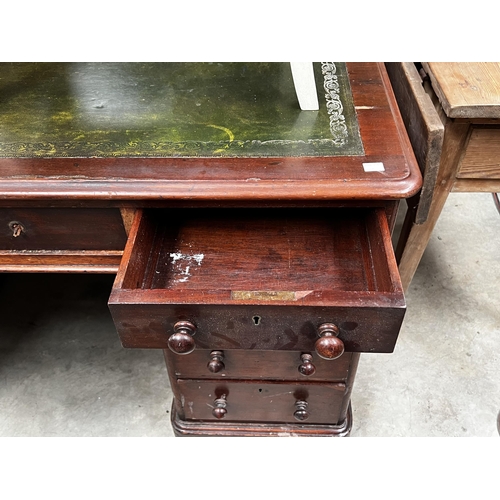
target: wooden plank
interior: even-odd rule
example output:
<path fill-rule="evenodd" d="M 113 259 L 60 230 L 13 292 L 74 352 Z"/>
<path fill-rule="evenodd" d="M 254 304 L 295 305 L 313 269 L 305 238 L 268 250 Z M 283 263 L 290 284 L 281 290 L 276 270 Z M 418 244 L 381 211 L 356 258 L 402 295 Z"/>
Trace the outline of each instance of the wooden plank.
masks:
<path fill-rule="evenodd" d="M 451 63 L 445 62 L 434 63 L 429 62 L 424 64 L 443 108 L 448 117 L 453 118 L 500 118 L 500 62 L 455 62 Z"/>
<path fill-rule="evenodd" d="M 445 133 L 443 143 L 442 158 L 427 220 L 421 224 L 413 224 L 410 232 L 401 253 L 397 252 L 400 275 L 404 290 L 407 291 L 416 270 L 429 241 L 430 237 L 445 203 L 449 193 L 454 185 L 456 177 L 456 168 L 465 146 L 468 136 L 469 124 L 448 120 L 445 124 Z"/>
<path fill-rule="evenodd" d="M 420 224 L 426 221 L 435 186 L 441 153 L 444 134 L 444 127 L 429 96 L 424 90 L 421 77 L 413 63 L 385 63 L 407 132 L 420 168 L 423 175 L 423 184 L 414 223 Z"/>
<path fill-rule="evenodd" d="M 457 176 L 459 178 L 500 179 L 500 127 L 473 127 L 464 157 L 461 162 Z"/>
<path fill-rule="evenodd" d="M 130 232 L 135 214 L 136 209 L 134 208 L 130 208 L 122 207 L 121 209 L 120 207 L 120 212 L 125 230 L 125 231 L 127 235 L 128 236 Z"/>
<path fill-rule="evenodd" d="M 43 250 L 39 251 L 0 251 L 0 272 L 25 272 L 29 273 L 38 272 L 57 272 L 80 273 L 116 273 L 120 264 L 123 251 L 58 251 Z"/>
<path fill-rule="evenodd" d="M 116 274 L 119 266 L 119 264 L 113 265 L 96 265 L 92 264 L 72 265 L 59 264 L 61 265 L 51 264 L 39 264 L 35 265 L 0 265 L 0 272 L 13 273 L 68 273 L 75 274 L 73 273 L 100 274 Z"/>
<path fill-rule="evenodd" d="M 484 192 L 489 193 L 500 192 L 500 179 L 456 179 L 453 185 L 452 190 L 454 192 Z"/>

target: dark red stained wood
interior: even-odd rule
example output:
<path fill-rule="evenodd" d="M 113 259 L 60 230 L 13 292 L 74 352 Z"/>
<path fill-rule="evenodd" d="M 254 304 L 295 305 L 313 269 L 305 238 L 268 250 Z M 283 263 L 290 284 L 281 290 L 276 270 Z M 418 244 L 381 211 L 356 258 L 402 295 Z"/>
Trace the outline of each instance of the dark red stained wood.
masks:
<path fill-rule="evenodd" d="M 73 208 L 0 208 L 0 250 L 123 250 L 127 239 L 119 209 Z M 15 237 L 10 226 L 15 222 L 22 226 L 22 231 Z"/>
<path fill-rule="evenodd" d="M 234 421 L 214 421 L 184 420 L 180 419 L 174 401 L 172 408 L 171 420 L 175 435 L 179 437 L 185 436 L 232 437 L 349 437 L 352 426 L 352 412 L 350 404 L 347 412 L 339 424 L 319 424 L 289 423 L 285 424 L 281 423 Z"/>
<path fill-rule="evenodd" d="M 265 416 L 261 422 L 250 422 L 244 417 L 240 420 L 217 420 L 213 418 L 208 420 L 184 420 L 179 417 L 184 414 L 182 389 L 181 384 L 177 383 L 177 378 L 171 364 L 168 366 L 172 389 L 175 396 L 172 408 L 171 419 L 175 435 L 180 436 L 300 436 L 337 437 L 349 436 L 352 424 L 352 413 L 350 403 L 350 399 L 359 359 L 359 354 L 345 354 L 344 362 L 350 356 L 350 363 L 342 399 L 338 399 L 338 393 L 334 397 L 335 402 L 329 410 L 328 423 L 322 424 L 306 423 L 302 422 L 274 423 L 268 421 Z M 319 392 L 314 391 L 325 404 L 331 403 L 331 385 L 321 392 L 321 383 L 312 383 Z M 342 362 L 340 358 L 339 360 L 325 362 L 333 367 L 331 381 L 338 380 L 338 376 L 343 373 Z M 265 378 L 266 369 L 261 369 L 255 372 L 255 376 Z M 278 352 L 265 355 L 265 359 L 276 353 L 278 360 L 285 354 L 292 354 Z M 302 382 L 305 389 L 309 387 L 310 383 Z M 252 351 L 240 354 L 248 354 L 252 357 Z M 338 423 L 332 423 L 337 415 Z M 229 394 L 227 394 L 228 409 L 229 411 Z M 238 385 L 234 385 L 236 391 L 238 391 Z M 213 385 L 219 380 L 212 380 Z M 231 404 L 235 404 L 233 399 Z M 338 389 L 342 388 L 337 385 Z"/>
<path fill-rule="evenodd" d="M 35 273 L 51 272 L 70 273 L 103 273 L 116 274 L 120 264 L 122 255 L 122 251 L 63 251 L 59 250 L 27 251 L 4 251 L 0 250 L 0 272 L 12 272 Z"/>
<path fill-rule="evenodd" d="M 253 379 L 257 378 L 269 380 L 275 379 L 280 380 L 293 380 L 304 383 L 315 380 L 346 381 L 353 354 L 346 353 L 336 360 L 324 360 L 320 358 L 313 352 L 312 361 L 316 369 L 313 375 L 306 376 L 299 373 L 298 367 L 301 363 L 301 351 L 255 351 L 229 350 L 223 352 L 224 369 L 214 374 L 207 367 L 210 357 L 211 350 L 198 349 L 187 355 L 178 355 L 168 350 L 164 351 L 166 361 L 174 378 L 227 379 L 231 378 L 246 379 Z"/>
<path fill-rule="evenodd" d="M 110 297 L 109 305 L 123 344 L 127 347 L 167 348 L 176 321 L 187 320 L 196 324 L 195 344 L 197 348 L 212 349 L 314 350 L 318 327 L 323 323 L 335 323 L 340 329 L 340 338 L 349 352 L 392 352 L 405 311 L 405 305 L 390 241 L 390 235 L 383 209 L 363 210 L 266 211 L 255 215 L 260 211 L 196 211 L 182 216 L 175 211 L 137 212 L 120 270 Z M 193 269 L 184 275 L 185 268 L 176 269 L 172 256 L 178 253 L 204 256 L 202 264 L 187 262 Z M 267 296 L 268 291 L 277 293 L 278 297 Z"/>
<path fill-rule="evenodd" d="M 347 200 L 382 200 L 406 198 L 416 193 L 421 185 L 421 176 L 402 123 L 383 64 L 369 63 L 348 63 L 354 102 L 365 149 L 365 156 L 316 158 L 196 158 L 158 158 L 154 159 L 132 158 L 0 159 L 0 200 L 37 200 L 42 203 L 57 200 L 91 201 L 101 200 L 161 203 L 163 199 L 184 201 L 188 200 L 214 202 L 262 202 L 280 200 L 284 202 Z M 363 162 L 384 162 L 385 172 L 363 172 Z"/>
<path fill-rule="evenodd" d="M 127 237 L 119 210 L 115 208 L 40 208 L 9 207 L 11 208 L 0 208 L 0 271 L 13 272 L 69 272 L 116 273 L 119 265 Z"/>
<path fill-rule="evenodd" d="M 227 398 L 227 413 L 223 421 L 237 421 L 254 422 L 263 421 L 270 422 L 297 423 L 294 414 L 296 401 L 306 401 L 308 405 L 309 418 L 303 423 L 314 424 L 338 424 L 340 417 L 340 410 L 346 387 L 343 382 L 315 383 L 310 383 L 305 386 L 298 383 L 285 382 L 213 380 L 178 380 L 177 384 L 184 397 L 179 406 L 182 418 L 188 420 L 217 420 L 212 413 L 214 400 L 224 394 Z"/>

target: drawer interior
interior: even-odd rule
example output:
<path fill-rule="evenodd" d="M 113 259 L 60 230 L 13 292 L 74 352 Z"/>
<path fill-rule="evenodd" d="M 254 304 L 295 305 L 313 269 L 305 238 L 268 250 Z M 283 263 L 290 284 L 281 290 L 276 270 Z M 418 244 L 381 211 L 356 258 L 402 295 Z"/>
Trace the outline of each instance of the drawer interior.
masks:
<path fill-rule="evenodd" d="M 406 308 L 385 212 L 377 208 L 318 208 L 312 209 L 181 209 L 147 209 L 138 211 L 132 225 L 122 261 L 109 300 L 109 306 L 123 347 L 168 349 L 168 339 L 178 321 L 190 321 L 196 328 L 195 341 L 197 349 L 301 350 L 308 352 L 314 349 L 320 325 L 331 322 L 337 325 L 346 352 L 393 352 Z"/>
<path fill-rule="evenodd" d="M 229 291 L 233 300 L 296 300 L 317 291 L 365 292 L 394 292 L 399 290 L 399 280 L 392 261 L 392 249 L 388 243 L 389 234 L 383 211 L 375 209 L 337 209 L 239 210 L 149 210 L 144 213 L 137 229 L 141 248 L 131 254 L 129 263 L 121 277 L 120 288 L 131 289 L 172 291 L 179 300 L 183 295 L 192 296 L 193 291 L 212 290 Z"/>

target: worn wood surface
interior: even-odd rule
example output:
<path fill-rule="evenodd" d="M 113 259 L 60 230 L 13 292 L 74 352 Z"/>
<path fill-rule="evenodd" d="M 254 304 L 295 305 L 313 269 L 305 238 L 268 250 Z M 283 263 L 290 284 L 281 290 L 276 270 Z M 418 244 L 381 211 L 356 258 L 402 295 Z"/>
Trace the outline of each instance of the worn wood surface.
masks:
<path fill-rule="evenodd" d="M 164 352 L 167 364 L 174 378 L 225 379 L 240 379 L 293 380 L 301 382 L 328 380 L 333 381 L 347 381 L 353 353 L 345 353 L 337 359 L 333 360 L 322 359 L 314 353 L 310 353 L 313 357 L 312 362 L 316 369 L 314 374 L 307 376 L 302 375 L 298 369 L 301 362 L 300 356 L 303 351 L 274 351 L 240 350 L 232 349 L 223 352 L 223 359 L 224 369 L 216 373 L 211 373 L 207 367 L 210 357 L 211 350 L 198 349 L 187 355 L 178 355 L 167 349 Z"/>
<path fill-rule="evenodd" d="M 361 154 L 363 150 L 345 62 L 308 63 L 311 71 L 311 83 L 321 105 L 316 113 L 301 113 L 293 83 L 290 62 L 233 62 L 215 63 L 193 62 L 0 62 L 0 92 L 3 98 L 0 113 L 0 157 L 73 157 L 234 157 L 349 156 Z"/>
<path fill-rule="evenodd" d="M 500 63 L 496 62 L 427 62 L 424 66 L 430 77 L 435 91 L 447 116 L 451 118 L 465 118 L 469 119 L 480 118 L 500 118 Z"/>
<path fill-rule="evenodd" d="M 463 179 L 457 178 L 454 183 L 452 189 L 453 192 L 477 192 L 496 193 L 500 193 L 500 179 L 469 179 L 471 178 Z"/>
<path fill-rule="evenodd" d="M 423 184 L 419 196 L 418 207 L 413 216 L 413 223 L 422 224 L 427 217 L 436 181 L 438 170 L 444 133 L 444 127 L 429 96 L 424 90 L 423 83 L 414 63 L 385 63 L 410 141 L 423 176 Z"/>
<path fill-rule="evenodd" d="M 296 400 L 307 401 L 309 417 L 302 423 L 313 424 L 338 424 L 340 419 L 340 410 L 346 387 L 344 382 L 322 382 L 305 384 L 279 381 L 248 381 L 179 379 L 177 383 L 184 397 L 180 417 L 185 420 L 219 421 L 212 415 L 213 401 L 223 394 L 227 395 L 227 414 L 223 421 L 298 423 L 294 413 Z"/>
<path fill-rule="evenodd" d="M 181 379 L 168 367 L 175 396 L 174 431 L 180 435 L 348 435 L 351 426 L 350 397 L 360 351 L 391 352 L 404 315 L 405 304 L 392 250 L 386 212 L 392 226 L 396 201 L 417 194 L 421 185 L 421 175 L 408 138 L 383 63 L 348 63 L 353 102 L 363 144 L 363 154 L 340 157 L 304 157 L 286 156 L 269 158 L 175 157 L 131 157 L 97 154 L 43 158 L 1 157 L 0 161 L 0 206 L 11 208 L 63 207 L 94 208 L 115 207 L 122 208 L 120 225 L 130 233 L 109 305 L 125 345 L 165 349 L 174 321 L 190 318 L 197 323 L 195 359 L 215 347 L 227 351 L 231 379 L 197 376 Z M 322 209 L 322 217 L 297 226 L 307 236 L 298 237 L 287 224 L 281 232 L 265 219 L 247 230 L 250 241 L 240 238 L 236 217 L 233 225 L 194 227 L 187 233 L 207 248 L 196 251 L 197 255 L 209 250 L 222 256 L 212 261 L 212 270 L 192 280 L 181 281 L 196 271 L 197 260 L 190 262 L 194 269 L 177 269 L 172 265 L 161 267 L 162 252 L 187 254 L 170 247 L 177 239 L 153 223 L 143 223 L 142 208 L 166 206 L 173 207 L 324 207 L 336 204 L 337 210 Z M 322 366 L 332 361 L 318 361 L 318 379 L 305 383 L 296 378 L 293 357 L 313 350 L 317 335 L 315 325 L 327 321 L 337 321 L 347 351 L 332 367 L 329 380 L 322 379 Z M 180 420 L 178 410 L 185 419 L 185 396 L 199 397 L 202 383 L 209 398 L 220 383 L 227 383 L 230 416 L 236 402 L 238 422 L 216 422 L 208 406 L 213 400 L 196 399 L 196 417 L 210 421 Z M 312 424 L 293 423 L 294 400 L 271 407 L 272 418 L 261 403 L 265 389 L 292 392 L 299 389 L 313 409 Z M 250 353 L 245 370 L 233 375 L 232 358 L 259 350 L 267 351 L 266 359 L 289 355 L 289 364 L 272 370 L 252 365 Z M 365 211 L 362 220 L 347 217 L 342 224 L 338 206 L 355 204 L 380 208 Z M 60 265 L 78 269 L 81 250 L 65 251 Z M 265 378 L 292 370 L 278 386 Z M 346 379 L 335 381 L 346 367 L 342 364 L 351 359 Z M 372 171 L 363 164 L 383 164 L 383 171 Z M 111 250 L 101 256 L 96 249 L 97 258 L 120 257 Z M 141 208 L 133 221 L 126 209 Z M 248 253 L 248 262 L 240 261 L 234 256 Z M 234 268 L 241 279 L 228 275 L 227 269 Z M 54 249 L 44 259 L 60 258 Z M 230 288 L 221 290 L 221 284 L 227 277 Z M 173 227 L 183 229 L 167 217 L 165 221 Z M 55 117 L 62 122 L 69 117 L 60 113 Z M 252 372 L 255 378 L 239 379 Z M 325 225 L 325 212 L 332 222 Z M 235 289 L 241 282 L 247 290 Z M 288 242 L 288 236 L 294 240 L 293 248 Z M 231 255 L 220 251 L 232 248 Z M 43 261 L 24 268 L 30 270 Z M 191 369 L 206 369 L 206 364 Z"/>
<path fill-rule="evenodd" d="M 0 158 L 0 203 L 7 203 L 11 200 L 35 200 L 41 203 L 53 203 L 58 200 L 78 202 L 101 202 L 132 203 L 140 207 L 144 202 L 155 203 L 166 199 L 186 202 L 190 200 L 209 203 L 234 201 L 260 203 L 279 200 L 283 202 L 322 202 L 332 200 L 401 199 L 415 194 L 420 187 L 421 179 L 419 169 L 404 129 L 384 66 L 376 63 L 348 63 L 347 68 L 350 76 L 353 100 L 364 148 L 364 154 L 359 156 L 334 157 L 218 158 L 124 158 L 120 157 L 98 158 Z M 366 172 L 363 163 L 383 162 L 385 172 Z"/>
<path fill-rule="evenodd" d="M 135 210 L 134 208 L 122 207 L 121 209 L 120 207 L 120 212 L 122 219 L 125 231 L 127 235 L 131 232 L 130 231 L 133 221 L 135 214 Z"/>
<path fill-rule="evenodd" d="M 44 273 L 49 272 L 76 273 L 104 273 L 115 274 L 118 270 L 121 260 L 123 252 L 118 250 L 94 251 L 39 250 L 0 250 L 0 272 Z"/>
<path fill-rule="evenodd" d="M 255 211 L 195 211 L 189 215 L 172 211 L 138 212 L 109 301 L 111 311 L 124 347 L 167 348 L 174 323 L 180 320 L 190 320 L 199 328 L 194 337 L 197 348 L 212 349 L 314 350 L 319 324 L 327 322 L 338 323 L 346 351 L 392 352 L 404 313 L 405 306 L 384 210 L 325 211 L 265 211 L 257 215 Z"/>
<path fill-rule="evenodd" d="M 463 158 L 460 163 L 457 178 L 500 179 L 500 125 L 496 127 L 488 126 L 483 127 L 477 126 L 472 127 L 468 144 Z"/>
<path fill-rule="evenodd" d="M 434 192 L 427 220 L 423 223 L 413 225 L 399 256 L 399 271 L 405 292 L 409 286 L 430 238 L 449 193 L 453 188 L 455 182 L 457 167 L 467 142 L 469 124 L 465 122 L 457 122 L 448 119 L 445 123 L 445 131 L 442 151 L 442 155 Z"/>
<path fill-rule="evenodd" d="M 74 208 L 0 208 L 0 250 L 123 250 L 126 240 L 126 235 L 118 209 Z M 11 228 L 16 225 L 20 228 L 17 233 Z"/>
<path fill-rule="evenodd" d="M 350 404 L 347 413 L 344 419 L 338 424 L 313 424 L 305 425 L 301 423 L 249 422 L 242 421 L 230 422 L 218 421 L 182 420 L 179 416 L 174 402 L 172 406 L 171 420 L 175 435 L 179 437 L 185 436 L 222 437 L 226 436 L 231 437 L 346 437 L 350 435 L 352 424 L 352 410 Z"/>
<path fill-rule="evenodd" d="M 226 421 L 222 420 L 215 422 L 213 418 L 209 420 L 199 420 L 181 419 L 179 415 L 184 415 L 184 408 L 182 404 L 182 392 L 175 373 L 169 365 L 169 374 L 175 398 L 172 407 L 171 419 L 175 434 L 179 436 L 294 436 L 340 437 L 349 435 L 352 424 L 352 413 L 350 400 L 360 355 L 354 352 L 350 357 L 350 363 L 343 393 L 342 398 L 335 397 L 336 402 L 330 410 L 331 414 L 326 423 L 322 424 L 291 422 L 285 423 L 274 423 L 268 419 L 258 422 L 249 422 L 244 415 L 240 420 Z M 328 395 L 328 391 L 323 392 L 319 390 L 320 400 L 324 400 Z M 307 391 L 311 384 L 304 382 L 300 385 Z M 259 373 L 265 378 L 266 370 L 255 371 L 257 377 Z M 337 373 L 329 380 L 334 381 L 340 372 L 336 372 L 337 368 L 331 368 Z M 285 414 L 289 415 L 290 409 L 294 407 L 290 405 L 286 410 Z M 319 389 L 320 385 L 313 382 L 314 389 Z M 338 416 L 338 423 L 333 422 L 335 416 Z M 334 366 L 335 361 L 326 361 Z M 307 393 L 305 401 L 309 401 Z M 216 379 L 211 383 L 217 383 Z"/>
<path fill-rule="evenodd" d="M 430 205 L 427 220 L 420 224 L 409 224 L 404 227 L 398 242 L 396 254 L 403 287 L 407 290 L 424 252 L 445 203 L 450 192 L 498 192 L 500 188 L 499 169 L 497 156 L 500 151 L 498 147 L 498 119 L 500 115 L 500 67 L 498 63 L 423 63 L 423 67 L 430 78 L 431 86 L 428 90 L 437 113 L 444 126 L 444 136 L 439 167 Z M 418 198 L 410 208 L 413 212 L 418 210 Z"/>
<path fill-rule="evenodd" d="M 126 236 L 119 210 L 114 208 L 36 208 L 13 207 L 0 209 L 0 271 L 9 272 L 66 272 L 117 273 L 126 240 Z"/>

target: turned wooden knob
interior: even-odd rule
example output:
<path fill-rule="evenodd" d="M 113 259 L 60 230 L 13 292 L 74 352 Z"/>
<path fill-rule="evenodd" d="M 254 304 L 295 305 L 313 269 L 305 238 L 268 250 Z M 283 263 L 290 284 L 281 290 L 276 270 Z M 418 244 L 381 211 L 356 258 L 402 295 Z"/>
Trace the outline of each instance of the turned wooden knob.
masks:
<path fill-rule="evenodd" d="M 219 398 L 214 401 L 214 407 L 212 411 L 213 416 L 218 419 L 220 419 L 224 418 L 227 412 L 227 406 L 226 395 L 224 394 Z"/>
<path fill-rule="evenodd" d="M 307 376 L 313 375 L 315 373 L 316 369 L 313 363 L 312 362 L 312 355 L 307 353 L 305 353 L 301 355 L 301 362 L 303 362 L 299 365 L 298 370 L 302 375 Z"/>
<path fill-rule="evenodd" d="M 298 400 L 300 401 L 296 401 L 295 405 L 296 409 L 294 413 L 294 418 L 298 420 L 302 421 L 306 420 L 309 416 L 309 412 L 307 410 L 308 405 L 307 401 Z"/>
<path fill-rule="evenodd" d="M 210 360 L 207 365 L 208 370 L 213 373 L 217 373 L 225 369 L 225 366 L 223 362 L 224 356 L 224 355 L 223 351 L 212 351 L 210 354 Z"/>
<path fill-rule="evenodd" d="M 179 321 L 174 326 L 174 333 L 168 338 L 168 346 L 174 353 L 183 355 L 191 353 L 195 347 L 195 343 L 193 336 L 196 330 L 196 326 L 192 323 L 188 321 Z"/>
<path fill-rule="evenodd" d="M 321 358 L 329 360 L 338 358 L 344 353 L 344 343 L 336 336 L 339 334 L 339 330 L 337 326 L 331 323 L 323 323 L 318 329 L 318 333 L 320 337 L 315 344 L 315 348 L 316 352 Z"/>

